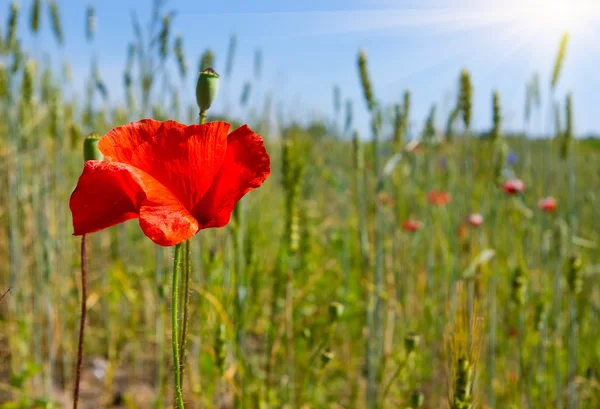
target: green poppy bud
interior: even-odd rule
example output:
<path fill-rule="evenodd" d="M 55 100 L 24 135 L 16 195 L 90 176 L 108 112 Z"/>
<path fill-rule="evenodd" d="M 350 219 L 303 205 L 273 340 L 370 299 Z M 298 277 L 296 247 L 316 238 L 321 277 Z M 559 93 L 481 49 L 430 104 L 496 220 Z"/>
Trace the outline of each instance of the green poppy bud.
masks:
<path fill-rule="evenodd" d="M 410 333 L 405 337 L 404 341 L 405 347 L 407 351 L 407 353 L 410 353 L 414 351 L 419 345 L 420 341 L 420 337 L 418 334 L 414 333 Z"/>
<path fill-rule="evenodd" d="M 220 77 L 212 68 L 208 68 L 200 72 L 197 83 L 196 90 L 196 97 L 198 106 L 201 112 L 204 112 L 208 110 L 212 104 L 218 92 Z"/>
<path fill-rule="evenodd" d="M 86 162 L 90 160 L 103 160 L 103 156 L 98 147 L 98 143 L 100 139 L 96 134 L 92 133 L 84 140 L 84 147 L 83 151 L 84 155 L 84 159 Z"/>
<path fill-rule="evenodd" d="M 411 405 L 412 409 L 417 409 L 423 406 L 424 402 L 424 395 L 420 390 L 416 389 L 412 392 L 411 399 Z"/>
<path fill-rule="evenodd" d="M 329 313 L 331 322 L 335 322 L 340 319 L 344 312 L 344 305 L 338 302 L 332 302 L 329 306 Z"/>
<path fill-rule="evenodd" d="M 326 348 L 321 354 L 321 361 L 323 366 L 326 366 L 330 361 L 334 359 L 334 353 L 328 348 Z"/>

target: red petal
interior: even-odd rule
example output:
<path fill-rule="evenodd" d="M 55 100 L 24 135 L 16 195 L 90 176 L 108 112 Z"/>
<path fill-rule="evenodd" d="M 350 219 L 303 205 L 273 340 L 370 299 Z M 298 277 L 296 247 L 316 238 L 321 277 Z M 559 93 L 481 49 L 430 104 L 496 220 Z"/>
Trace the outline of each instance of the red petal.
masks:
<path fill-rule="evenodd" d="M 235 204 L 248 192 L 262 185 L 270 173 L 270 159 L 261 137 L 253 132 L 248 126 L 244 125 L 231 133 L 228 138 L 226 155 L 221 168 L 215 177 L 211 187 L 203 198 L 194 208 L 192 213 L 200 223 L 201 228 L 222 227 L 228 223 Z"/>
<path fill-rule="evenodd" d="M 133 154 L 131 164 L 149 174 L 169 189 L 187 209 L 192 209 L 201 199 L 212 184 L 214 176 L 222 165 L 227 147 L 227 135 L 229 128 L 229 124 L 224 122 L 214 122 L 202 125 L 194 125 L 183 127 L 165 127 L 159 130 L 155 136 L 141 144 Z"/>
<path fill-rule="evenodd" d="M 166 129 L 175 128 L 180 128 L 186 126 L 173 121 L 162 122 L 151 119 L 144 119 L 137 122 L 133 122 L 113 129 L 106 134 L 100 141 L 98 146 L 104 156 L 106 161 L 113 162 L 131 163 L 131 159 L 135 151 L 139 145 L 155 136 L 159 132 Z"/>
<path fill-rule="evenodd" d="M 80 235 L 101 230 L 133 218 L 140 218 L 140 225 L 145 234 L 157 244 L 165 246 L 173 245 L 192 237 L 199 229 L 198 223 L 170 191 L 145 172 L 123 163 L 87 161 L 77 186 L 70 199 L 70 206 L 73 218 L 74 235 Z"/>

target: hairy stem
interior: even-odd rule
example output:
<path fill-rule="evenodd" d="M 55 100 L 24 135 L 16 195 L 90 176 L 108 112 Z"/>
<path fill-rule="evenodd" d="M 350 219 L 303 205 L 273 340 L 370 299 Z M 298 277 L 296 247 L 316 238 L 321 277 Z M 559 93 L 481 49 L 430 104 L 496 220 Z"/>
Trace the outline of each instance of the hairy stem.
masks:
<path fill-rule="evenodd" d="M 172 342 L 174 365 L 175 397 L 177 409 L 184 409 L 181 383 L 179 344 L 178 342 L 179 338 L 178 317 L 179 289 L 179 267 L 181 259 L 181 242 L 175 246 L 175 250 L 173 270 L 172 295 L 171 306 Z"/>
<path fill-rule="evenodd" d="M 87 285 L 86 281 L 87 277 L 86 235 L 83 235 L 81 242 L 81 283 L 82 287 L 81 304 L 81 309 L 80 326 L 78 346 L 76 376 L 73 399 L 73 409 L 77 409 L 78 405 L 80 383 L 83 360 L 83 351 L 86 316 Z"/>

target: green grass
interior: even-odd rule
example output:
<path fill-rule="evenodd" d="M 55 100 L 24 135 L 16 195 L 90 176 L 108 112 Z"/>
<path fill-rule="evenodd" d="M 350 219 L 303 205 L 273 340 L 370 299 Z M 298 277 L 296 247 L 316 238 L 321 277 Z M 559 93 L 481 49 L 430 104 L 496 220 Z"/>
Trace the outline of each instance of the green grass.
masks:
<path fill-rule="evenodd" d="M 523 179 L 527 187 L 522 197 L 507 197 L 495 181 L 494 145 L 488 138 L 466 137 L 456 128 L 454 143 L 431 144 L 415 152 L 403 152 L 400 161 L 377 182 L 374 173 L 375 157 L 383 170 L 399 148 L 391 132 L 381 132 L 378 153 L 369 142 L 360 142 L 364 167 L 358 167 L 352 141 L 330 124 L 317 121 L 303 127 L 277 117 L 284 138 L 273 134 L 269 116 L 225 118 L 233 123 L 247 123 L 265 138 L 273 172 L 262 187 L 248 195 L 227 228 L 203 230 L 191 240 L 192 277 L 186 363 L 183 393 L 187 408 L 320 408 L 415 408 L 423 396 L 423 408 L 450 407 L 450 396 L 465 395 L 464 385 L 456 386 L 457 360 L 464 352 L 457 349 L 471 333 L 470 325 L 455 326 L 455 307 L 468 301 L 467 313 L 481 328 L 473 375 L 472 400 L 478 407 L 511 408 L 600 407 L 600 340 L 598 336 L 600 304 L 600 141 L 593 139 L 572 141 L 570 160 L 560 160 L 560 143 L 515 136 L 503 139 L 518 161 L 504 169 Z M 115 126 L 147 116 L 196 123 L 197 108 L 155 103 L 162 88 L 183 92 L 172 84 L 161 61 L 158 43 L 154 53 L 132 59 L 129 106 L 97 105 L 92 97 L 102 90 L 97 74 L 89 75 L 93 91 L 82 100 L 65 98 L 69 83 L 37 61 L 29 90 L 23 88 L 24 60 L 11 70 L 18 49 L 3 46 L 0 60 L 7 74 L 7 92 L 0 92 L 0 281 L 0 296 L 10 286 L 10 291 L 0 302 L 0 408 L 69 407 L 74 378 L 79 314 L 79 238 L 73 236 L 68 201 L 83 167 L 83 137 L 92 130 L 101 135 Z M 88 236 L 88 317 L 82 402 L 111 408 L 117 396 L 130 408 L 171 407 L 173 400 L 169 321 L 172 248 L 158 248 L 142 234 L 135 220 Z M 367 402 L 367 338 L 378 344 L 375 396 Z M 581 292 L 571 291 L 567 260 L 575 253 L 582 257 Z M 439 208 L 426 202 L 430 190 L 445 190 L 453 196 L 451 203 Z M 557 212 L 548 215 L 537 208 L 538 199 L 551 195 L 558 200 Z M 403 231 L 400 223 L 411 216 L 424 224 L 416 234 Z M 481 213 L 486 221 L 477 229 L 469 227 L 465 218 L 472 212 Z M 377 315 L 368 314 L 370 299 L 380 299 Z M 472 300 L 456 287 L 463 282 L 472 288 Z M 515 268 L 523 265 L 519 286 L 515 284 Z M 378 294 L 373 279 L 375 262 L 379 270 Z M 98 369 L 103 361 L 101 377 L 94 379 L 91 368 Z M 383 114 L 384 130 L 395 120 Z M 154 69 L 157 74 L 149 85 L 146 75 Z M 419 335 L 417 347 L 405 339 Z"/>

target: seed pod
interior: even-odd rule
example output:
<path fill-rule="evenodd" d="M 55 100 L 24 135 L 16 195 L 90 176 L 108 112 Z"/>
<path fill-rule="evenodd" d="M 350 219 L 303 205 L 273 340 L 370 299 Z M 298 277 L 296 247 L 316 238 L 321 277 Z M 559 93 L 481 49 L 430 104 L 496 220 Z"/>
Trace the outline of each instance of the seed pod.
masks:
<path fill-rule="evenodd" d="M 375 105 L 375 101 L 371 84 L 367 68 L 367 58 L 365 53 L 362 48 L 359 53 L 358 62 L 360 78 L 364 96 L 367 106 L 369 111 L 372 111 Z"/>
<path fill-rule="evenodd" d="M 52 29 L 54 33 L 56 39 L 60 46 L 63 44 L 63 33 L 57 4 L 54 0 L 50 0 L 49 5 L 50 16 L 52 25 Z"/>
<path fill-rule="evenodd" d="M 31 31 L 35 34 L 39 31 L 40 15 L 41 4 L 41 0 L 34 0 L 31 7 L 30 24 Z"/>
<path fill-rule="evenodd" d="M 187 73 L 187 66 L 183 50 L 182 38 L 181 35 L 177 35 L 175 39 L 174 50 L 179 70 L 181 78 L 185 78 Z"/>
<path fill-rule="evenodd" d="M 89 135 L 84 139 L 83 147 L 83 151 L 84 161 L 95 160 L 99 161 L 103 160 L 103 156 L 98 147 L 98 144 L 101 138 L 97 134 L 93 133 Z"/>
<path fill-rule="evenodd" d="M 512 299 L 515 304 L 520 307 L 524 306 L 526 300 L 527 284 L 527 279 L 525 271 L 523 267 L 520 265 L 515 268 L 513 275 L 512 284 Z"/>
<path fill-rule="evenodd" d="M 567 280 L 570 290 L 575 296 L 581 293 L 583 286 L 582 267 L 582 263 L 581 259 L 579 255 L 574 255 L 569 258 L 567 265 Z"/>
<path fill-rule="evenodd" d="M 201 113 L 206 111 L 209 109 L 217 95 L 219 87 L 219 75 L 210 67 L 199 73 L 196 89 L 196 100 Z"/>
<path fill-rule="evenodd" d="M 95 10 L 93 6 L 88 6 L 86 13 L 86 37 L 89 43 L 93 40 L 95 29 L 96 20 L 95 15 Z"/>
<path fill-rule="evenodd" d="M 471 78 L 469 72 L 464 68 L 461 73 L 460 80 L 460 89 L 458 105 L 460 111 L 462 115 L 464 125 L 467 130 L 470 128 L 472 113 L 472 96 L 473 92 Z"/>

